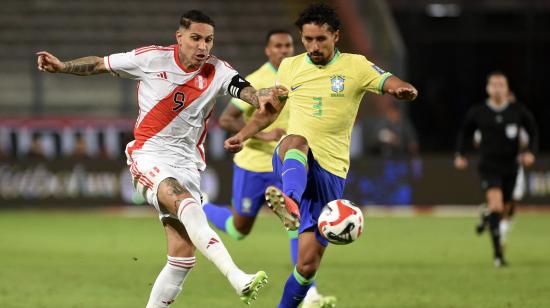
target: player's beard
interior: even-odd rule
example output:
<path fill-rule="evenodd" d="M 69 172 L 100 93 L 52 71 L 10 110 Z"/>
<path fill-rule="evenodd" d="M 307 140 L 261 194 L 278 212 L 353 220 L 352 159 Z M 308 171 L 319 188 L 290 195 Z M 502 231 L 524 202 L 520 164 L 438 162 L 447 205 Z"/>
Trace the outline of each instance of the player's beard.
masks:
<path fill-rule="evenodd" d="M 310 59 L 314 64 L 319 65 L 325 65 L 329 62 L 327 60 L 322 53 L 318 52 L 312 52 L 307 54 Z M 319 60 L 314 60 L 313 56 L 318 56 L 322 57 L 317 59 Z"/>

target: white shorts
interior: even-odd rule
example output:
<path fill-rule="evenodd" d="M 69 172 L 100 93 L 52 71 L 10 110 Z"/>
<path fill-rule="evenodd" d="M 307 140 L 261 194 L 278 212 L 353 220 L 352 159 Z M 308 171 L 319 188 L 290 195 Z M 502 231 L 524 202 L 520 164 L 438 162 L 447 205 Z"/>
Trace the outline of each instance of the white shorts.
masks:
<path fill-rule="evenodd" d="M 138 154 L 134 153 L 131 157 L 129 155 L 127 160 L 133 179 L 133 184 L 137 192 L 141 194 L 146 199 L 149 204 L 154 206 L 158 211 L 160 220 L 166 217 L 177 218 L 177 216 L 170 213 L 165 208 L 160 206 L 157 197 L 157 191 L 160 183 L 167 178 L 174 178 L 188 191 L 200 205 L 202 197 L 200 189 L 200 173 L 195 164 L 184 164 L 181 160 L 162 158 L 148 154 Z"/>

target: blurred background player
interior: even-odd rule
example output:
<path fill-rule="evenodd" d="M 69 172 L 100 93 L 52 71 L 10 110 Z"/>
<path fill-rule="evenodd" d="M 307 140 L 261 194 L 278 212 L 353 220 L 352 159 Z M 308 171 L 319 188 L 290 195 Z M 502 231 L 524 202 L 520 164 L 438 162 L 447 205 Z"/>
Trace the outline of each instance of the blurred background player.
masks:
<path fill-rule="evenodd" d="M 499 225 L 501 246 L 504 250 L 508 234 L 512 226 L 512 220 L 518 204 L 524 197 L 526 188 L 526 183 L 524 167 L 519 161 L 515 184 L 510 202 L 504 204 L 505 208 Z M 480 220 L 476 227 L 476 231 L 478 235 L 482 234 L 488 226 L 488 221 L 487 216 L 491 214 L 485 201 L 480 207 Z M 520 151 L 528 150 L 529 136 L 524 128 L 520 127 L 519 138 Z M 475 148 L 479 148 L 480 142 L 481 144 L 482 135 L 479 129 L 477 129 L 474 134 L 474 144 Z M 509 93 L 509 103 L 516 103 L 517 100 L 515 95 L 511 90 Z"/>
<path fill-rule="evenodd" d="M 203 208 L 210 222 L 234 239 L 242 240 L 250 233 L 259 211 L 265 203 L 264 192 L 268 186 L 274 185 L 280 187 L 280 179 L 273 173 L 271 158 L 278 141 L 285 134 L 288 123 L 288 109 L 284 108 L 276 120 L 268 127 L 244 143 L 243 150 L 235 155 L 233 169 L 232 209 L 211 203 L 205 203 Z M 294 54 L 293 38 L 288 30 L 274 29 L 267 32 L 265 53 L 269 61 L 245 78 L 255 87 L 260 88 L 272 87 L 275 83 L 277 70 L 283 59 Z M 249 104 L 237 99 L 232 99 L 223 112 L 219 120 L 220 126 L 230 133 L 237 133 L 251 117 L 256 110 Z M 312 306 L 322 302 L 335 302 L 335 297 L 322 296 L 318 293 L 316 287 L 312 285 L 304 301 L 304 307 Z M 296 265 L 298 246 L 298 235 L 296 231 L 288 231 L 290 242 L 291 261 Z"/>
<path fill-rule="evenodd" d="M 488 214 L 482 216 L 482 221 L 476 228 L 477 232 L 481 233 L 486 225 L 489 227 L 494 251 L 494 264 L 497 268 L 507 265 L 503 252 L 501 237 L 500 224 L 503 217 L 507 217 L 511 207 L 512 194 L 516 181 L 518 169 L 518 155 L 520 164 L 529 167 L 534 163 L 534 156 L 537 146 L 538 135 L 535 121 L 531 113 L 522 104 L 512 104 L 507 77 L 501 72 L 493 72 L 488 75 L 486 90 L 489 97 L 485 104 L 474 106 L 468 112 L 457 142 L 457 152 L 454 163 L 456 169 L 463 170 L 469 165 L 465 157 L 467 140 L 471 140 L 477 128 L 480 133 L 479 147 L 481 156 L 478 168 L 482 188 L 485 192 L 488 210 Z M 523 127 L 531 139 L 525 151 L 521 152 L 520 143 L 520 132 Z"/>
<path fill-rule="evenodd" d="M 268 204 L 281 219 L 286 227 L 299 232 L 298 262 L 287 280 L 279 307 L 299 307 L 315 277 L 328 241 L 319 234 L 317 220 L 324 205 L 333 200 L 342 198 L 346 176 L 349 169 L 349 145 L 351 133 L 361 99 L 366 91 L 382 94 L 389 93 L 399 99 L 414 100 L 418 91 L 411 85 L 384 71 L 360 55 L 341 53 L 335 46 L 339 39 L 340 20 L 335 11 L 325 4 L 312 4 L 302 12 L 295 24 L 299 28 L 306 53 L 283 60 L 277 74 L 277 83 L 291 90 L 285 107 L 289 109 L 288 135 L 278 145 L 273 156 L 273 168 L 276 175 L 282 177 L 283 189 L 272 186 L 265 191 Z M 252 119 L 240 132 L 225 141 L 227 150 L 236 151 L 242 149 L 242 143 L 263 128 L 258 126 Z"/>
<path fill-rule="evenodd" d="M 153 286 L 147 307 L 168 307 L 182 290 L 183 282 L 195 263 L 195 249 L 199 249 L 224 274 L 243 301 L 248 304 L 256 298 L 258 290 L 267 282 L 267 275 L 262 270 L 253 275 L 246 274 L 236 266 L 218 235 L 210 228 L 201 206 L 200 186 L 200 172 L 205 168 L 203 143 L 206 133 L 206 126 L 217 97 L 228 93 L 253 105 L 266 113 L 265 104 L 275 100 L 272 90 L 266 89 L 258 92 L 228 64 L 210 55 L 214 38 L 214 23 L 210 17 L 197 10 L 191 10 L 182 15 L 179 28 L 176 32 L 177 44 L 168 47 L 150 46 L 104 57 L 88 57 L 62 62 L 50 53 L 43 51 L 37 53 L 39 70 L 54 73 L 64 73 L 84 76 L 109 72 L 116 76 L 139 80 L 138 100 L 140 112 L 134 132 L 135 140 L 129 143 L 125 149 L 136 189 L 159 211 L 160 219 L 165 229 L 168 246 L 168 260 Z"/>

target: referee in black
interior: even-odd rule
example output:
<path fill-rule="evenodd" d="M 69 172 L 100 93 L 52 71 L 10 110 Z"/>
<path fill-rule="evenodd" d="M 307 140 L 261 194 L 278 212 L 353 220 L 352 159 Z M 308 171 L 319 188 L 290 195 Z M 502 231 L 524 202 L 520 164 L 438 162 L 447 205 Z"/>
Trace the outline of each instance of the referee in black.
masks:
<path fill-rule="evenodd" d="M 519 164 L 529 167 L 534 163 L 538 140 L 538 133 L 533 115 L 521 104 L 510 102 L 511 93 L 509 89 L 507 77 L 501 72 L 493 72 L 488 75 L 486 90 L 489 98 L 482 104 L 474 106 L 468 112 L 463 127 L 458 136 L 457 149 L 454 164 L 457 169 L 462 170 L 468 166 L 468 162 L 465 156 L 467 144 L 472 142 L 473 133 L 477 128 L 481 133 L 479 171 L 482 188 L 485 192 L 489 214 L 484 216 L 485 224 L 489 226 L 494 252 L 494 267 L 501 267 L 506 265 L 501 244 L 499 226 L 501 218 L 505 213 L 505 209 L 509 207 L 516 179 Z M 519 133 L 522 127 L 529 136 L 529 143 L 525 151 L 520 151 Z"/>

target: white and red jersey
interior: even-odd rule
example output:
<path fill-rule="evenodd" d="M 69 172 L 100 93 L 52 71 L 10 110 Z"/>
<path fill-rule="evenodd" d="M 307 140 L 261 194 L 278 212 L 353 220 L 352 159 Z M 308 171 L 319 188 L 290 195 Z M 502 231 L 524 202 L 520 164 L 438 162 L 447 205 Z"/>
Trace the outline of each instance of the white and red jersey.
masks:
<path fill-rule="evenodd" d="M 194 71 L 186 71 L 179 59 L 178 44 L 169 47 L 151 46 L 136 49 L 126 53 L 113 54 L 104 58 L 105 65 L 114 75 L 138 80 L 138 94 L 139 114 L 134 131 L 135 140 L 129 143 L 126 148 L 128 155 L 143 153 L 153 154 L 157 157 L 195 163 L 199 170 L 203 170 L 205 166 L 205 160 L 203 144 L 206 136 L 208 120 L 211 114 L 217 96 L 228 94 L 229 81 L 239 73 L 225 62 L 212 56 L 198 69 Z"/>

